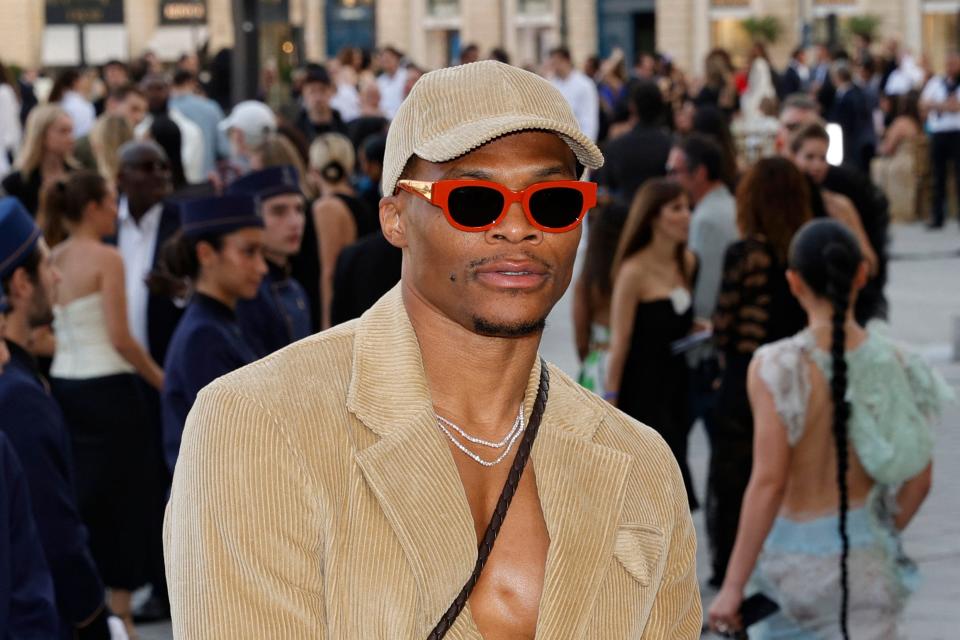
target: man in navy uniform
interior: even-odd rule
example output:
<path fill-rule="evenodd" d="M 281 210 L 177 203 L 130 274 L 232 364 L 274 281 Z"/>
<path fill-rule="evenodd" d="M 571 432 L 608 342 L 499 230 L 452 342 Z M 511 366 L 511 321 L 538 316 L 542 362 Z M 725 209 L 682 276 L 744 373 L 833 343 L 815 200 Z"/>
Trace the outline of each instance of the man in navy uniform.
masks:
<path fill-rule="evenodd" d="M 2 198 L 0 202 L 0 285 L 7 291 L 10 308 L 6 316 L 5 337 L 10 359 L 0 376 L 0 429 L 9 440 L 23 464 L 40 540 L 53 580 L 59 617 L 59 637 L 111 639 L 103 584 L 87 545 L 87 533 L 78 512 L 72 476 L 69 436 L 62 414 L 28 349 L 31 329 L 52 322 L 53 289 L 59 277 L 50 260 L 49 250 L 41 238 L 41 232 L 16 198 Z"/>
<path fill-rule="evenodd" d="M 291 276 L 290 259 L 299 252 L 305 227 L 305 206 L 296 169 L 291 166 L 275 166 L 251 173 L 233 182 L 227 189 L 228 194 L 247 195 L 257 199 L 259 213 L 264 220 L 264 250 L 268 271 L 261 284 L 256 299 L 238 302 L 237 315 L 246 337 L 260 358 L 311 334 L 312 325 L 308 297 L 302 285 Z"/>
<path fill-rule="evenodd" d="M 32 511 L 26 479 L 18 457 L 6 436 L 0 431 L 0 629 L 5 630 L 5 638 L 48 638 L 57 636 L 58 628 L 52 581 L 39 539 Z M 5 315 L 9 308 L 2 288 L 0 288 L 0 373 L 9 359 L 9 353 L 3 340 Z"/>

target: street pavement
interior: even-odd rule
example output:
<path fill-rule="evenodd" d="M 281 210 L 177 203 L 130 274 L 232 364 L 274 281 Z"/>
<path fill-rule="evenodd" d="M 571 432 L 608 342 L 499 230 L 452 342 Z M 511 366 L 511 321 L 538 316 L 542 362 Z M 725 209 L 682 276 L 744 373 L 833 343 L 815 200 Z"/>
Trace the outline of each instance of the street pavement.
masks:
<path fill-rule="evenodd" d="M 887 294 L 890 305 L 890 334 L 922 354 L 944 374 L 950 384 L 960 391 L 960 310 L 960 235 L 955 224 L 936 232 L 929 232 L 921 225 L 897 225 L 892 232 L 890 275 Z M 955 404 L 947 408 L 937 432 L 933 489 L 922 509 L 904 535 L 906 552 L 918 563 L 923 579 L 921 585 L 910 601 L 905 616 L 904 632 L 912 640 L 943 640 L 955 636 L 960 625 L 960 542 L 960 468 L 954 465 L 960 458 L 960 406 Z M 550 316 L 542 347 L 543 355 L 572 375 L 576 374 L 578 363 L 573 343 L 571 296 L 569 291 Z M 709 450 L 703 430 L 698 426 L 691 435 L 689 460 L 699 494 L 703 497 Z M 700 545 L 698 553 L 698 574 L 703 585 L 707 582 L 707 558 L 702 510 L 694 514 Z M 166 640 L 172 637 L 169 623 L 139 627 L 141 640 Z M 714 593 L 708 586 L 703 591 L 705 609 Z"/>

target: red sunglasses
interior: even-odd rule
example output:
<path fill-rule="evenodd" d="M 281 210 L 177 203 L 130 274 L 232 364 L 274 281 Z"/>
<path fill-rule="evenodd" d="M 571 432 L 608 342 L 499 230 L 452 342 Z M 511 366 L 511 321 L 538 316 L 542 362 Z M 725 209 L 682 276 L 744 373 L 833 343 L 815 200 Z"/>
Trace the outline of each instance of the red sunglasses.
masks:
<path fill-rule="evenodd" d="M 501 184 L 489 181 L 469 179 L 452 179 L 433 182 L 400 179 L 397 184 L 398 188 L 419 196 L 441 209 L 450 224 L 461 231 L 472 232 L 485 231 L 500 223 L 513 203 L 520 202 L 527 220 L 539 230 L 554 233 L 566 232 L 579 225 L 586 213 L 596 205 L 597 185 L 591 182 L 568 180 L 536 183 L 520 191 L 514 191 Z"/>

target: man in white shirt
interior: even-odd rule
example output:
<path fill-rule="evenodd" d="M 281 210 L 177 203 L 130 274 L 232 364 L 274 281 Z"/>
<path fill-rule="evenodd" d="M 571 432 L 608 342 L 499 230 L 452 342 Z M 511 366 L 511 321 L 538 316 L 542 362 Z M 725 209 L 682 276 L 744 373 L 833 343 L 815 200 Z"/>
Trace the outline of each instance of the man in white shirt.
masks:
<path fill-rule="evenodd" d="M 171 299 L 150 293 L 146 283 L 147 277 L 154 268 L 163 245 L 181 227 L 178 206 L 165 201 L 172 191 L 169 162 L 162 148 L 152 141 L 133 141 L 119 149 L 120 166 L 116 185 L 121 195 L 118 208 L 117 245 L 124 262 L 128 321 L 133 336 L 157 362 L 163 362 L 170 339 L 182 312 Z M 146 621 L 169 617 L 169 605 L 166 591 L 160 534 L 165 498 L 170 481 L 161 453 L 159 395 L 148 385 L 142 384 L 142 394 L 150 409 L 151 423 L 142 426 L 156 436 L 149 439 L 152 445 L 148 458 L 152 466 L 151 483 L 142 498 L 151 504 L 151 530 L 157 534 L 145 542 L 148 548 L 148 578 L 153 588 L 151 597 L 142 608 L 134 612 L 135 618 Z M 150 615 L 144 615 L 144 608 L 150 611 Z"/>
<path fill-rule="evenodd" d="M 582 131 L 592 140 L 596 141 L 599 131 L 599 101 L 598 92 L 594 81 L 578 70 L 574 68 L 569 50 L 565 47 L 557 47 L 550 52 L 550 65 L 552 74 L 549 80 L 561 93 L 570 105 Z"/>
<path fill-rule="evenodd" d="M 960 193 L 960 53 L 954 51 L 948 55 L 945 75 L 935 77 L 928 81 L 921 95 L 921 109 L 927 113 L 926 129 L 931 132 L 931 161 L 934 173 L 934 187 L 932 217 L 928 225 L 931 229 L 943 227 L 946 210 L 946 185 L 948 166 L 952 162 L 958 193 Z"/>
<path fill-rule="evenodd" d="M 404 56 L 401 52 L 393 47 L 389 46 L 383 49 L 379 58 L 380 66 L 383 72 L 377 77 L 377 82 L 381 96 L 381 109 L 389 119 L 393 119 L 405 96 L 407 77 L 407 69 L 400 66 Z"/>

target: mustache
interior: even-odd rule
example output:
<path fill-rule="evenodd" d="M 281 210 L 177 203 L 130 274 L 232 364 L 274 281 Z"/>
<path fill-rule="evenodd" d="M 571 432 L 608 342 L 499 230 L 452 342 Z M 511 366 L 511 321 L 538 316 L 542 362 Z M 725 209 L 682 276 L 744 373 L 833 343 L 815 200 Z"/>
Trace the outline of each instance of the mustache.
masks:
<path fill-rule="evenodd" d="M 507 260 L 516 259 L 516 254 L 511 255 L 499 254 L 498 255 L 476 259 L 471 261 L 467 264 L 467 268 L 471 270 L 475 270 L 488 264 L 503 260 Z M 554 268 L 553 264 L 538 256 L 528 251 L 521 251 L 520 254 L 529 261 L 534 262 L 546 269 L 548 272 L 552 272 Z"/>

